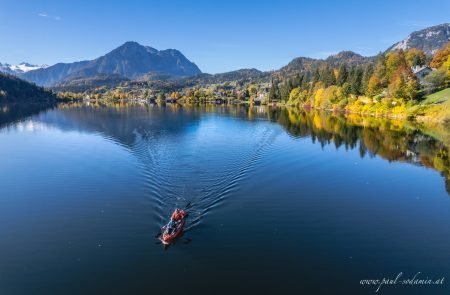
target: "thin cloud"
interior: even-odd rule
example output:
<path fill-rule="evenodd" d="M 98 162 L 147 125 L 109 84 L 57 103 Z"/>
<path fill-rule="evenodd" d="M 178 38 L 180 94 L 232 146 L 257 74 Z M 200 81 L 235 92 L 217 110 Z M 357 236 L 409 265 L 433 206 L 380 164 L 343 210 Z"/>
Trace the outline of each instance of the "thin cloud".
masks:
<path fill-rule="evenodd" d="M 54 16 L 47 14 L 49 13 L 43 12 L 41 12 L 37 14 L 40 17 L 46 17 L 44 18 L 48 17 L 54 19 L 56 21 L 60 21 L 62 18 L 59 16 Z"/>

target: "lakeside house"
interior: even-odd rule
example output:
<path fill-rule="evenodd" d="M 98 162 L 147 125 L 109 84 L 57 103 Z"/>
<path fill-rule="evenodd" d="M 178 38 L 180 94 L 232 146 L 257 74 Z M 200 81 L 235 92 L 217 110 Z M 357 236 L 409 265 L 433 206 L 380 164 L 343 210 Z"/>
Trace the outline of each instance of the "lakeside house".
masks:
<path fill-rule="evenodd" d="M 254 104 L 256 105 L 260 105 L 266 102 L 268 97 L 268 93 L 266 92 L 261 92 L 263 93 L 259 93 L 254 99 Z"/>
<path fill-rule="evenodd" d="M 419 80 L 420 84 L 424 84 L 425 83 L 424 79 L 427 75 L 433 71 L 433 69 L 427 66 L 413 66 L 415 67 L 411 67 L 412 72 L 414 73 Z"/>

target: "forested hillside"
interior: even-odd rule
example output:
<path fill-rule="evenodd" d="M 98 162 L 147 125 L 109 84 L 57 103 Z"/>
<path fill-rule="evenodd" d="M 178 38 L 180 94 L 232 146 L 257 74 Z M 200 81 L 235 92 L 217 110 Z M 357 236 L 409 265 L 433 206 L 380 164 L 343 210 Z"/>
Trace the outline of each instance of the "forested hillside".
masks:
<path fill-rule="evenodd" d="M 0 103 L 5 102 L 12 102 L 17 103 L 22 102 L 43 103 L 47 103 L 55 101 L 55 96 L 50 92 L 41 87 L 35 85 L 22 80 L 15 76 L 7 74 L 0 73 Z"/>

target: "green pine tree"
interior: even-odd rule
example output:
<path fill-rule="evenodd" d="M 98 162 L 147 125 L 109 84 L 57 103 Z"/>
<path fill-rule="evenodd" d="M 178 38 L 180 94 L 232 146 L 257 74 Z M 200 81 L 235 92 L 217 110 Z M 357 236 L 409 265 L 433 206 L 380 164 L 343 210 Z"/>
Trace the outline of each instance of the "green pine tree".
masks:
<path fill-rule="evenodd" d="M 363 70 L 361 66 L 359 66 L 354 70 L 353 75 L 350 83 L 351 87 L 351 92 L 356 95 L 360 95 L 362 93 L 360 92 L 362 83 Z"/>
<path fill-rule="evenodd" d="M 342 64 L 339 68 L 336 84 L 339 86 L 341 86 L 346 82 L 347 82 L 348 77 L 348 73 L 347 66 L 344 64 Z"/>

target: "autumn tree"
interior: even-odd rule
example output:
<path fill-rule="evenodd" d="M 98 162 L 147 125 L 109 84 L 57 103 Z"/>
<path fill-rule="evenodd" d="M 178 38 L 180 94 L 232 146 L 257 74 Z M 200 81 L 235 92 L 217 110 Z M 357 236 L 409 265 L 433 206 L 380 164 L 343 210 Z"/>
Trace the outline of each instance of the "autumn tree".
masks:
<path fill-rule="evenodd" d="M 172 92 L 170 95 L 170 98 L 174 100 L 179 100 L 177 99 L 181 98 L 181 94 L 179 92 L 175 91 L 176 92 Z"/>
<path fill-rule="evenodd" d="M 342 99 L 341 94 L 340 87 L 334 85 L 325 89 L 322 99 L 322 107 L 325 108 L 330 108 L 332 104 L 334 104 L 338 102 L 341 97 Z"/>
<path fill-rule="evenodd" d="M 446 84 L 449 85 L 450 85 L 450 55 L 449 55 L 446 62 L 444 63 L 443 68 L 446 70 L 447 74 Z"/>
<path fill-rule="evenodd" d="M 257 93 L 257 89 L 255 85 L 254 84 L 250 84 L 248 88 L 249 93 L 252 97 L 252 95 L 256 95 Z"/>
<path fill-rule="evenodd" d="M 367 88 L 366 93 L 368 96 L 373 97 L 377 95 L 381 92 L 382 86 L 381 82 L 377 75 L 372 75 L 370 79 L 369 80 Z"/>
<path fill-rule="evenodd" d="M 296 102 L 306 102 L 307 98 L 307 91 L 301 91 L 303 90 L 299 87 L 293 88 L 289 96 L 289 102 L 293 103 Z"/>
<path fill-rule="evenodd" d="M 291 101 L 291 102 L 296 100 L 299 99 L 299 98 L 301 94 L 301 88 L 299 87 L 295 87 L 297 88 L 294 88 L 291 92 L 289 96 L 289 101 Z"/>
<path fill-rule="evenodd" d="M 405 55 L 403 50 L 397 50 L 399 51 L 395 51 L 389 52 L 386 56 L 386 76 L 387 80 L 390 80 L 394 72 L 396 72 L 398 68 L 403 68 L 408 66 L 406 60 Z"/>
<path fill-rule="evenodd" d="M 408 50 L 407 50 L 405 54 L 405 56 L 407 63 L 410 67 L 419 66 L 425 65 L 426 61 L 426 57 L 425 53 L 421 50 L 416 48 L 412 48 Z"/>
<path fill-rule="evenodd" d="M 323 102 L 323 98 L 324 90 L 323 88 L 319 88 L 316 92 L 314 96 L 314 107 L 316 108 L 320 108 Z"/>
<path fill-rule="evenodd" d="M 383 87 L 387 86 L 386 69 L 386 59 L 384 54 L 379 54 L 376 59 L 375 67 L 374 71 L 374 75 L 379 79 L 381 86 L 382 87 Z"/>
<path fill-rule="evenodd" d="M 433 68 L 439 68 L 446 62 L 450 55 L 450 42 L 448 42 L 445 47 L 444 47 L 436 52 L 436 53 L 433 57 L 430 63 L 430 66 Z"/>
<path fill-rule="evenodd" d="M 395 71 L 392 75 L 389 85 L 388 89 L 389 93 L 392 97 L 399 98 L 406 100 L 411 100 L 416 98 L 419 88 L 419 84 L 416 77 L 412 72 L 410 68 L 406 66 L 402 66 Z"/>

